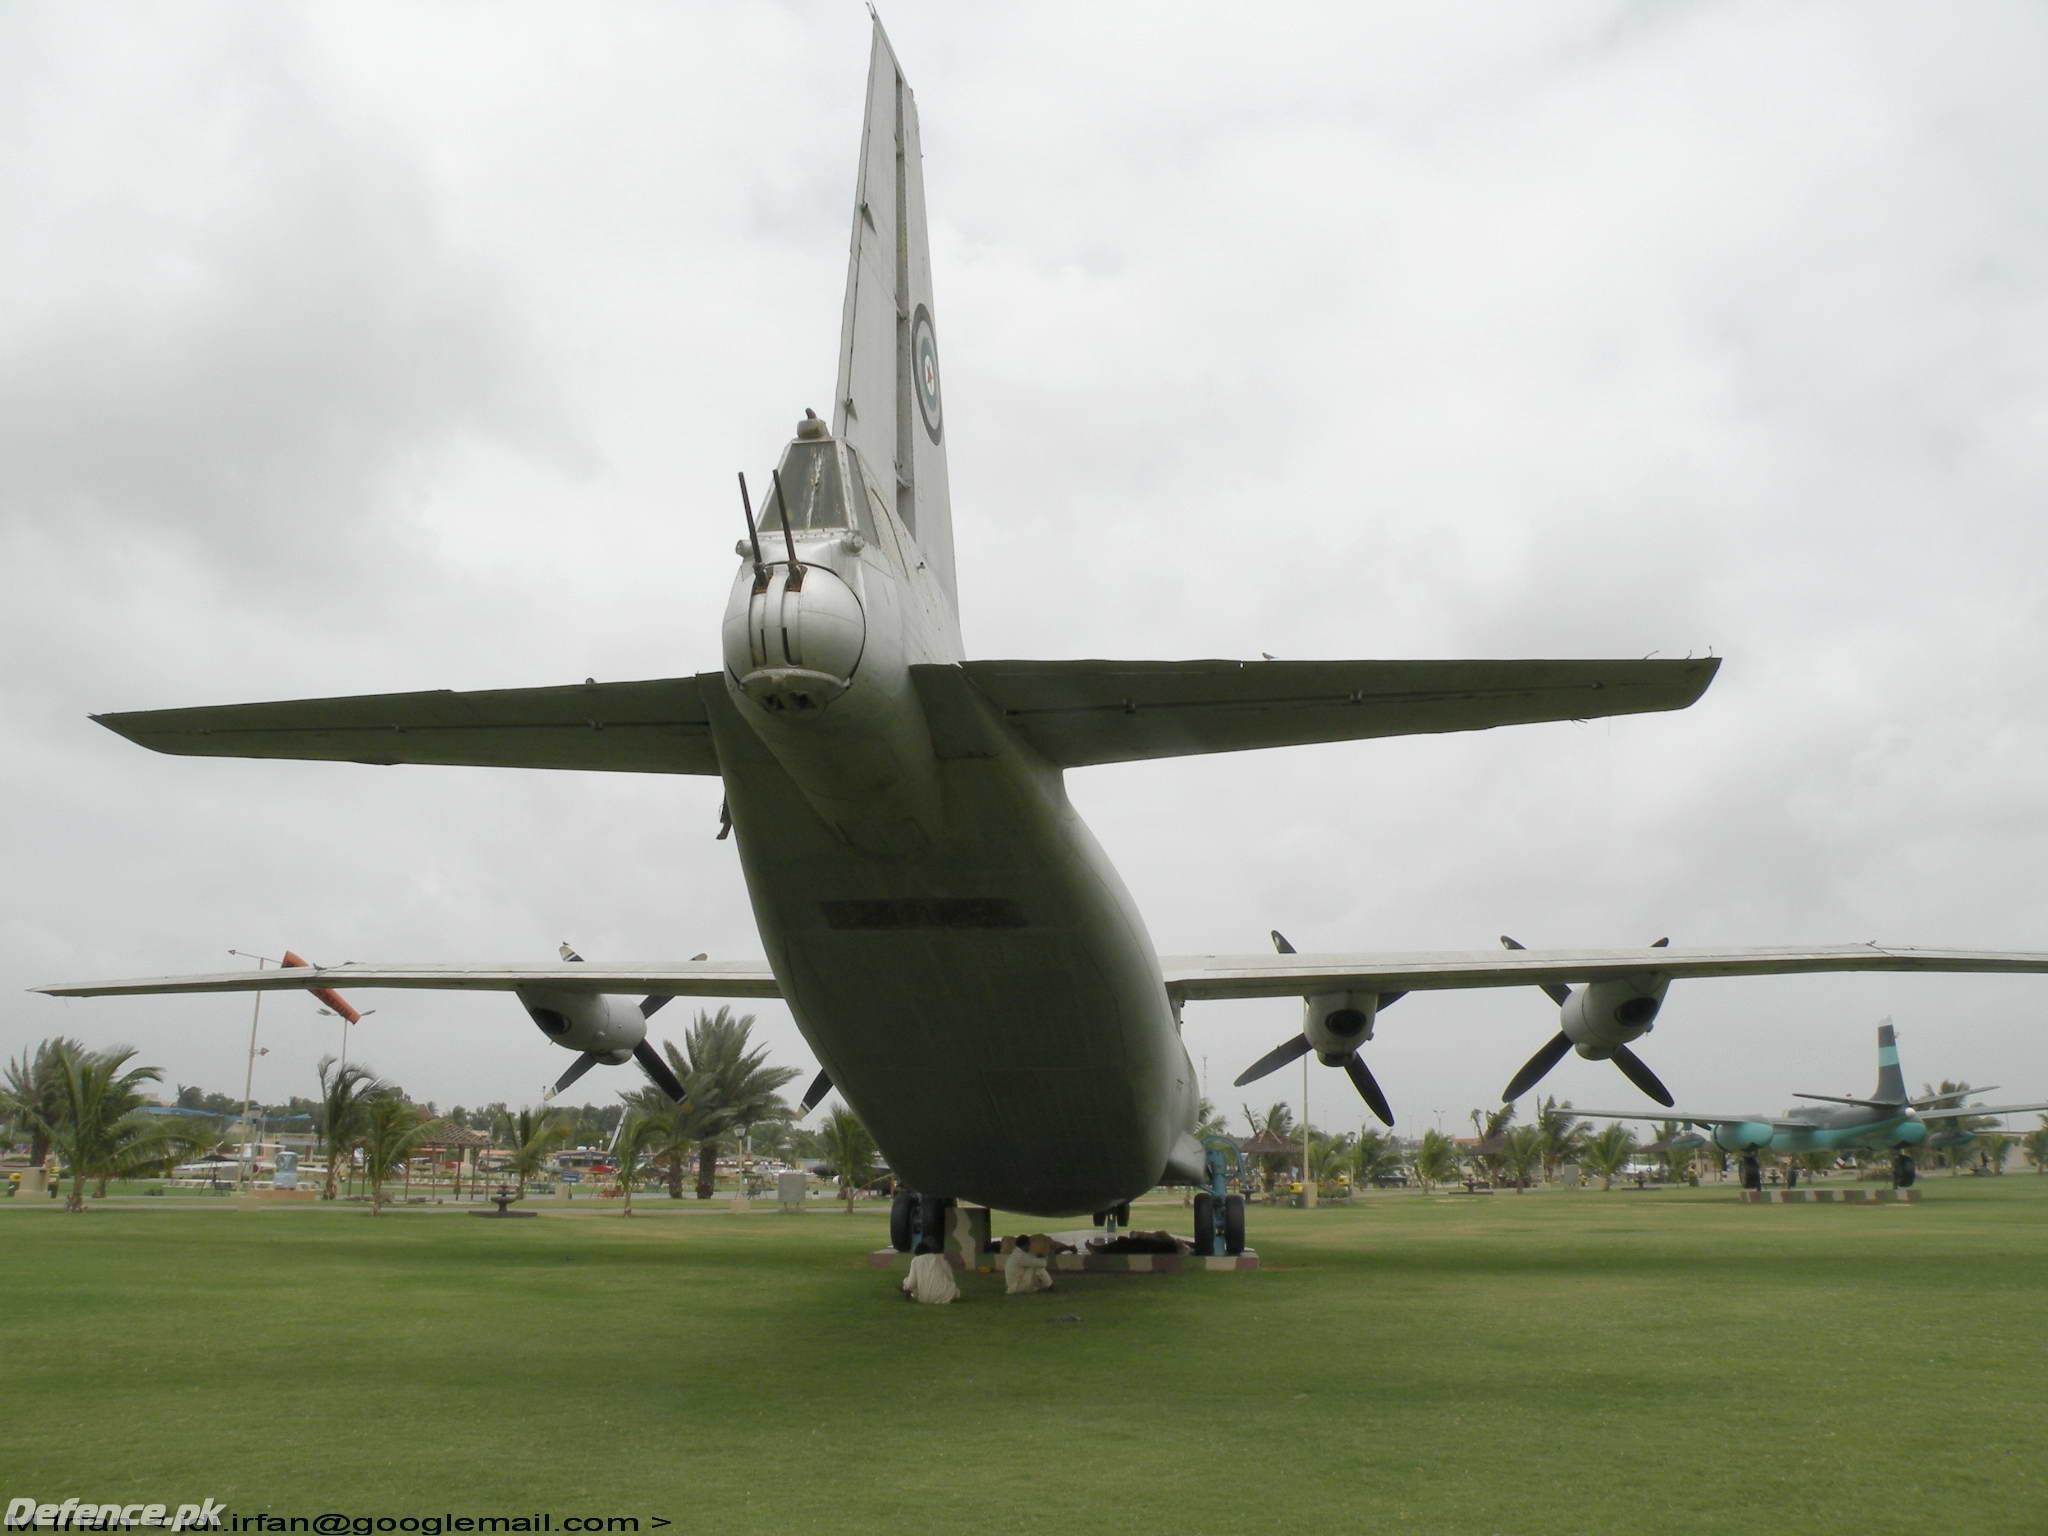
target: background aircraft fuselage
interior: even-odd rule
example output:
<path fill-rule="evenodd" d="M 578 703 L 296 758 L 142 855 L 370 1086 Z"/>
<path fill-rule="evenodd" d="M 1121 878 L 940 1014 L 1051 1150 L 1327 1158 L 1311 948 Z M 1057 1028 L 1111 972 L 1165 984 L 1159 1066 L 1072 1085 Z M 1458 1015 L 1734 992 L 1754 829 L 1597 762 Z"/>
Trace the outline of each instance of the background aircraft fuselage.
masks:
<path fill-rule="evenodd" d="M 1826 1151 L 1917 1146 L 1928 1139 L 1928 1126 L 1910 1109 L 1891 1112 L 1849 1107 L 1804 1106 L 1785 1111 L 1775 1126 L 1768 1120 L 1726 1123 L 1712 1127 L 1712 1139 L 1724 1150 L 1735 1152 L 1772 1151 L 1789 1154 Z M 1789 1128 L 1783 1121 L 1803 1122 L 1801 1128 Z"/>

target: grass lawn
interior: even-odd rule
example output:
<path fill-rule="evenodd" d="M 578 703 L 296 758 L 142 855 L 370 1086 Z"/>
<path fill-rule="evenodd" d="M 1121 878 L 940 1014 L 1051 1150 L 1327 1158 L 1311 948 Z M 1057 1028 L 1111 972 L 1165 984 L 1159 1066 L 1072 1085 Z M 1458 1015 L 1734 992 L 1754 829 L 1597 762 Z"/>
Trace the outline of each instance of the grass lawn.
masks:
<path fill-rule="evenodd" d="M 1350 1207 L 1252 1212 L 1260 1274 L 1070 1279 L 1053 1295 L 1005 1300 L 998 1277 L 969 1277 L 961 1305 L 910 1308 L 864 1257 L 883 1240 L 884 1212 L 694 1210 L 550 1209 L 533 1221 L 478 1221 L 451 1210 L 233 1209 L 229 1202 L 138 1199 L 75 1217 L 0 1201 L 0 1498 L 184 1501 L 211 1495 L 239 1514 L 518 1514 L 663 1516 L 675 1532 L 1026 1529 L 1558 1532 L 1642 1530 L 2042 1533 L 2048 1522 L 2048 1178 L 2013 1173 L 1999 1179 L 1927 1177 L 1917 1207 L 1742 1207 L 1726 1191 L 1371 1196 Z M 1185 1224 L 1177 1203 L 1138 1208 L 1137 1225 Z"/>

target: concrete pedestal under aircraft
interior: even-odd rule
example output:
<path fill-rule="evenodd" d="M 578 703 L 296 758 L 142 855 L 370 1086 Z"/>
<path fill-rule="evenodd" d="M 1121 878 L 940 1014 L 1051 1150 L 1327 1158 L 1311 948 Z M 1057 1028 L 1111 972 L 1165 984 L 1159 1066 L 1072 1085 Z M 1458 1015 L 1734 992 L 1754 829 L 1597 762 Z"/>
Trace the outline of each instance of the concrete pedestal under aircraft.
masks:
<path fill-rule="evenodd" d="M 1712 682 L 1717 660 L 969 660 L 961 643 L 947 452 L 949 411 L 929 250 L 918 107 L 887 38 L 875 27 L 859 149 L 836 380 L 827 414 L 805 414 L 764 485 L 741 486 L 732 513 L 739 557 L 711 668 L 668 678 L 475 692 L 430 691 L 98 715 L 99 723 L 152 750 L 181 754 L 718 776 L 764 951 L 761 961 L 574 961 L 550 965 L 361 964 L 50 987 L 65 997 L 325 987 L 502 990 L 581 1068 L 661 1060 L 647 1045 L 648 1015 L 664 997 L 784 998 L 823 1072 L 866 1123 L 897 1174 L 935 1203 L 963 1198 L 1048 1217 L 1108 1212 L 1160 1182 L 1201 1180 L 1197 1079 L 1179 1033 L 1188 1002 L 1286 996 L 1305 1000 L 1301 1050 L 1347 1073 L 1386 1120 L 1394 1110 L 1363 1067 L 1378 1011 L 1408 991 L 1524 985 L 1573 989 L 1563 1027 L 1571 1042 L 1624 1063 L 1673 978 L 1847 970 L 2048 972 L 2048 954 L 1879 947 L 1160 956 L 1125 885 L 1067 797 L 1065 773 L 1097 764 L 1684 709 Z"/>

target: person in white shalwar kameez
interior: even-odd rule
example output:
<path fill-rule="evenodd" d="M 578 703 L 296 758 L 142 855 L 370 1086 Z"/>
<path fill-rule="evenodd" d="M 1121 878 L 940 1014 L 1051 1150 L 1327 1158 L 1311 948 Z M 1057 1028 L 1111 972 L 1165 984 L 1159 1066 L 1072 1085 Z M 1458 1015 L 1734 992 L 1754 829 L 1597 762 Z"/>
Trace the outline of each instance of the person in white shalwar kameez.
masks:
<path fill-rule="evenodd" d="M 908 1300 L 922 1304 L 946 1304 L 958 1299 L 959 1290 L 950 1266 L 945 1257 L 927 1244 L 921 1244 L 901 1285 L 902 1292 Z"/>
<path fill-rule="evenodd" d="M 1052 1290 L 1054 1285 L 1047 1256 L 1033 1250 L 1038 1246 L 1030 1237 L 1021 1235 L 1014 1239 L 1004 1265 L 1007 1294 L 1016 1295 Z"/>

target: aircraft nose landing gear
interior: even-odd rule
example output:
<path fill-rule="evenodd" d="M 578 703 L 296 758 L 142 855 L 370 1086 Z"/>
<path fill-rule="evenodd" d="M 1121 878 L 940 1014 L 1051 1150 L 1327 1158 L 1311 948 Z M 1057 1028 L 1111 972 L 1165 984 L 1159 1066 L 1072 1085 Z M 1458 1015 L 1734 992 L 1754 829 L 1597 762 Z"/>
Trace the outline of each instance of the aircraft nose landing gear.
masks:
<path fill-rule="evenodd" d="M 1106 1240 L 1113 1241 L 1118 1237 L 1120 1229 L 1128 1227 L 1131 1219 L 1129 1202 L 1125 1201 L 1105 1211 L 1094 1213 L 1092 1217 L 1093 1226 L 1104 1229 Z"/>
<path fill-rule="evenodd" d="M 1235 1144 L 1221 1137 L 1205 1140 L 1207 1187 L 1197 1192 L 1193 1201 L 1194 1252 L 1197 1257 L 1240 1256 L 1245 1250 L 1245 1204 L 1242 1195 L 1227 1192 L 1228 1165 L 1235 1159 L 1241 1168 L 1241 1157 Z"/>

